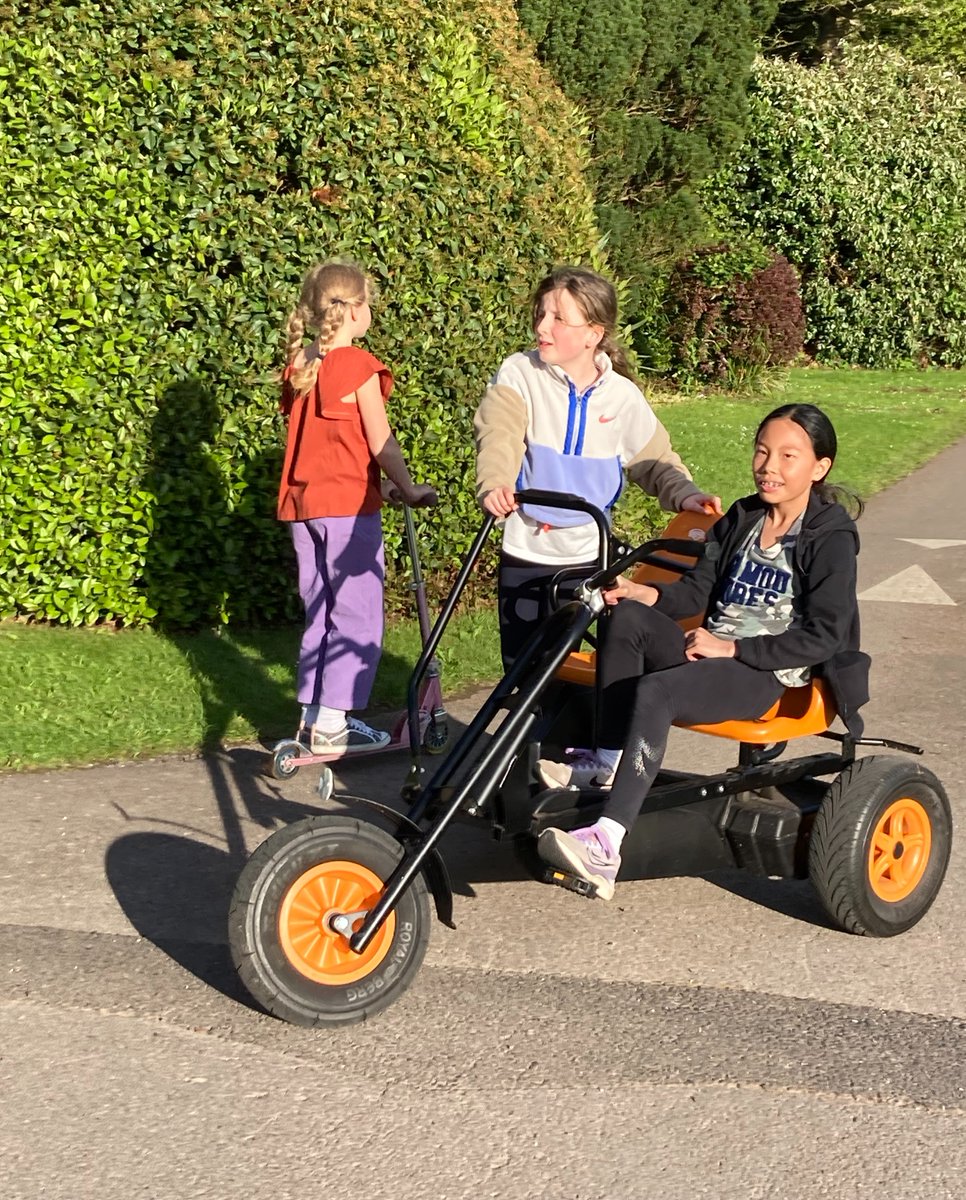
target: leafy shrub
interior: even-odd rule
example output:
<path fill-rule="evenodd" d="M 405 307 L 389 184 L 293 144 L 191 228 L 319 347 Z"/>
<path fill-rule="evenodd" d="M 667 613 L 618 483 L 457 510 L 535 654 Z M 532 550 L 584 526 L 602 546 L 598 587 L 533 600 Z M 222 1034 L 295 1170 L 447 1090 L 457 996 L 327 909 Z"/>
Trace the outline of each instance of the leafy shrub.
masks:
<path fill-rule="evenodd" d="M 861 22 L 862 36 L 893 47 L 912 60 L 950 67 L 962 74 L 966 71 L 966 0 L 875 0 Z"/>
<path fill-rule="evenodd" d="M 762 45 L 766 53 L 812 65 L 840 55 L 844 46 L 864 41 L 887 46 L 899 51 L 908 59 L 950 67 L 962 73 L 966 67 L 966 0 L 783 0 Z"/>
<path fill-rule="evenodd" d="M 20 615 L 74 624 L 275 620 L 297 610 L 288 534 L 273 518 L 284 431 L 277 410 L 278 334 L 308 264 L 339 252 L 354 255 L 374 273 L 384 295 L 368 343 L 397 376 L 390 418 L 416 473 L 439 484 L 443 496 L 424 555 L 428 572 L 446 575 L 480 523 L 472 492 L 471 414 L 496 363 L 528 338 L 526 300 L 536 278 L 556 261 L 588 259 L 598 242 L 591 197 L 582 179 L 584 126 L 524 46 L 512 8 L 443 0 L 429 8 L 412 0 L 336 0 L 331 4 L 245 0 L 191 7 L 169 0 L 65 3 L 0 5 L 0 348 L 5 366 L 0 385 L 0 616 Z M 399 523 L 387 519 L 390 558 L 401 559 Z"/>
<path fill-rule="evenodd" d="M 966 127 L 966 87 L 951 75 L 873 47 L 851 48 L 839 65 L 808 69 L 794 63 L 759 61 L 753 81 L 751 130 L 739 156 L 705 185 L 702 194 L 724 229 L 765 241 L 788 259 L 801 275 L 808 350 L 821 361 L 885 367 L 905 362 L 958 366 L 966 362 Z"/>
<path fill-rule="evenodd" d="M 670 337 L 676 349 L 676 375 L 680 381 L 708 381 L 733 386 L 758 379 L 763 368 L 787 365 L 802 352 L 804 321 L 798 276 L 786 259 L 752 242 L 737 245 L 721 244 L 702 248 L 675 267 L 669 283 Z"/>

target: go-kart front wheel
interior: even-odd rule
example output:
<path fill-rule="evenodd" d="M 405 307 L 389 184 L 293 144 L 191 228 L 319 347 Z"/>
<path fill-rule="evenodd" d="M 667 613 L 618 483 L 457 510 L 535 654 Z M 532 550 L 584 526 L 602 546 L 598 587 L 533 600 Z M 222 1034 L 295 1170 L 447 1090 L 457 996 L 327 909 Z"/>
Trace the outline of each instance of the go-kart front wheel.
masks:
<path fill-rule="evenodd" d="M 271 1014 L 297 1025 L 348 1024 L 364 1020 L 396 1000 L 413 979 L 425 954 L 430 932 L 429 902 L 424 877 L 417 876 L 361 955 L 350 949 L 342 918 L 355 931 L 379 897 L 402 852 L 400 845 L 379 827 L 343 816 L 312 816 L 277 831 L 255 851 L 236 882 L 229 918 L 229 938 L 234 964 L 251 996 Z"/>
<path fill-rule="evenodd" d="M 948 799 L 941 783 L 931 772 L 905 760 L 884 756 L 874 756 L 853 762 L 832 784 L 815 819 L 809 846 L 809 875 L 829 916 L 842 930 L 866 936 L 887 937 L 904 932 L 921 920 L 937 896 L 947 868 L 951 847 L 951 814 Z"/>

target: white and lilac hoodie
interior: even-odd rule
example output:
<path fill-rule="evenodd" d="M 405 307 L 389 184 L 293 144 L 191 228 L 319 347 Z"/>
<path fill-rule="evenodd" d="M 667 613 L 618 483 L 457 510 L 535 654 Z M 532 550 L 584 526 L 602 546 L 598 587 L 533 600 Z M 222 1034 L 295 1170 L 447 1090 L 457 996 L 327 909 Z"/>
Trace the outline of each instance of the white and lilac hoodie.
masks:
<path fill-rule="evenodd" d="M 670 444 L 669 436 L 634 382 L 616 373 L 607 354 L 597 354 L 598 379 L 581 394 L 562 368 L 542 363 L 536 350 L 509 356 L 492 379 L 474 418 L 477 443 L 477 498 L 496 487 L 535 488 L 578 494 L 608 513 L 622 491 L 624 468 L 631 480 L 656 497 L 667 511 L 677 511 L 689 496 L 701 493 Z M 503 549 L 508 556 L 537 564 L 565 565 L 595 560 L 599 551 L 596 527 L 583 513 L 529 506 L 510 515 L 504 524 Z"/>

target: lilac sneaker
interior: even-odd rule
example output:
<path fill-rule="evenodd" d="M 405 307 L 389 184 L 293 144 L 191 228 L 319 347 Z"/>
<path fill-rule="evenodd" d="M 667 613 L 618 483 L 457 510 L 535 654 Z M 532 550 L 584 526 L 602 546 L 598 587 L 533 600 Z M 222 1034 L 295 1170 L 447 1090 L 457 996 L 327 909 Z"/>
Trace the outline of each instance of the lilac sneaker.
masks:
<path fill-rule="evenodd" d="M 548 828 L 539 835 L 537 848 L 540 858 L 550 865 L 568 872 L 592 884 L 596 889 L 598 897 L 607 901 L 613 898 L 616 878 L 621 864 L 620 855 L 612 851 L 593 825 L 569 832 L 554 828 Z"/>
<path fill-rule="evenodd" d="M 546 787 L 573 790 L 610 788 L 614 780 L 615 770 L 604 763 L 592 750 L 577 750 L 571 754 L 568 761 L 562 762 L 546 759 L 538 760 L 535 767 L 537 777 Z"/>

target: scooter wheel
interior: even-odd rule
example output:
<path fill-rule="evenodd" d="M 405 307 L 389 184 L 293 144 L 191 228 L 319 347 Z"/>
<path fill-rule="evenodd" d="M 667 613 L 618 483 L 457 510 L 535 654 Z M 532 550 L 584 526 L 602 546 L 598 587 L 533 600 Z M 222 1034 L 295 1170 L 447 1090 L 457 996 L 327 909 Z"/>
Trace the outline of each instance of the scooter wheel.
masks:
<path fill-rule="evenodd" d="M 280 743 L 274 748 L 270 764 L 270 772 L 273 777 L 280 780 L 284 780 L 293 776 L 299 768 L 299 759 L 301 755 L 301 748 L 298 742 L 292 741 L 286 741 Z"/>
<path fill-rule="evenodd" d="M 229 913 L 229 938 L 234 965 L 251 996 L 269 1013 L 294 1024 L 306 1026 L 349 1024 L 365 1020 L 398 999 L 415 977 L 427 948 L 430 931 L 429 901 L 424 877 L 417 875 L 364 951 L 357 955 L 332 923 L 342 915 L 351 916 L 353 929 L 358 929 L 365 913 L 375 905 L 403 850 L 387 832 L 369 823 L 342 816 L 323 815 L 303 819 L 276 832 L 260 845 L 238 877 Z"/>
<path fill-rule="evenodd" d="M 829 916 L 840 929 L 864 936 L 887 937 L 902 933 L 920 921 L 934 902 L 946 873 L 951 847 L 951 811 L 946 793 L 935 775 L 914 763 L 888 756 L 873 756 L 855 761 L 831 785 L 814 822 L 809 845 L 809 875 Z"/>
<path fill-rule="evenodd" d="M 320 775 L 317 786 L 317 791 L 321 801 L 325 803 L 331 798 L 334 788 L 334 776 L 332 770 L 327 766 L 323 766 Z"/>
<path fill-rule="evenodd" d="M 423 737 L 423 746 L 427 753 L 434 755 L 441 754 L 449 743 L 450 735 L 449 723 L 445 720 L 434 720 L 430 719 Z"/>

